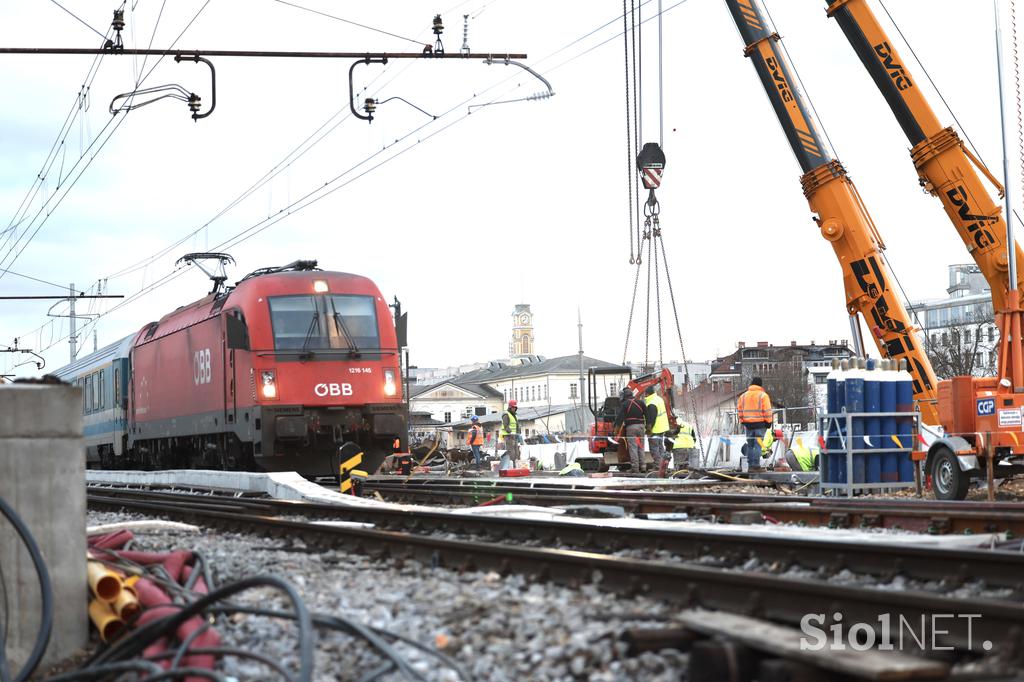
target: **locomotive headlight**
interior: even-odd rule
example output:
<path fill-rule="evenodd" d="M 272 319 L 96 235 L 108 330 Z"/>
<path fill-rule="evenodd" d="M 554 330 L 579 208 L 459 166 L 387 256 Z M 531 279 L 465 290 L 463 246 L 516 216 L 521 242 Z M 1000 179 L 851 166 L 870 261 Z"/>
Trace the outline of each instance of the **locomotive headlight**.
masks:
<path fill-rule="evenodd" d="M 276 375 L 276 371 L 271 369 L 272 370 L 261 370 L 261 387 L 260 391 L 263 398 L 273 400 L 277 399 Z"/>
<path fill-rule="evenodd" d="M 384 376 L 385 382 L 384 391 L 386 395 L 391 396 L 395 395 L 397 390 L 395 379 L 395 371 L 392 369 L 384 369 Z"/>
<path fill-rule="evenodd" d="M 324 293 L 328 292 L 328 283 L 324 280 L 314 280 L 313 285 L 313 289 L 315 293 Z"/>

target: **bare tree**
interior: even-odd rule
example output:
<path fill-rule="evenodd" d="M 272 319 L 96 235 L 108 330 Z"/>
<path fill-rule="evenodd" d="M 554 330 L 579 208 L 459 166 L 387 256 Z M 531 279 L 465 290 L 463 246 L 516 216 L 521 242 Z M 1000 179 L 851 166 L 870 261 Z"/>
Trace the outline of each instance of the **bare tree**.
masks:
<path fill-rule="evenodd" d="M 804 367 L 803 354 L 799 352 L 778 352 L 777 361 L 772 364 L 771 368 L 762 372 L 765 390 L 769 393 L 774 408 L 787 408 L 787 421 L 813 421 L 816 398 L 815 391 L 809 380 L 809 371 Z"/>
<path fill-rule="evenodd" d="M 939 329 L 929 330 L 926 339 L 926 351 L 937 377 L 941 379 L 946 379 L 956 376 L 978 376 L 995 373 L 996 349 L 998 345 L 998 333 L 992 332 L 993 318 L 981 315 L 972 315 L 966 320 Z"/>

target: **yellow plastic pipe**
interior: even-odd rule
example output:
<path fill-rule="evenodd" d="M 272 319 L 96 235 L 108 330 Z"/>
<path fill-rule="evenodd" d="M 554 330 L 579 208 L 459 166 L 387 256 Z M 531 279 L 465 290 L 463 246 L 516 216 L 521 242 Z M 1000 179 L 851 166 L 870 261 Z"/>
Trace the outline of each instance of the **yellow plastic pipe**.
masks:
<path fill-rule="evenodd" d="M 133 591 L 129 591 L 129 588 L 125 587 L 111 605 L 114 611 L 120 619 L 126 622 L 130 621 L 141 609 L 141 607 L 136 596 Z"/>
<path fill-rule="evenodd" d="M 109 602 L 115 601 L 122 590 L 122 578 L 98 561 L 88 560 L 87 565 L 87 574 L 89 586 L 93 594 L 100 599 Z"/>
<path fill-rule="evenodd" d="M 89 617 L 99 633 L 102 641 L 107 642 L 116 637 L 124 627 L 124 622 L 111 610 L 111 606 L 108 602 L 101 599 L 92 599 L 89 604 Z"/>

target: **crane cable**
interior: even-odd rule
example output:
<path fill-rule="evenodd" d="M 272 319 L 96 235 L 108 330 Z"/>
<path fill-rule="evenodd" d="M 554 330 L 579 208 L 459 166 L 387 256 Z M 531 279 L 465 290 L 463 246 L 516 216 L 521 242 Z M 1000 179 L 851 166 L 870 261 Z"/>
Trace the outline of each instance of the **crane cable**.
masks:
<path fill-rule="evenodd" d="M 647 242 L 647 267 L 644 354 L 644 372 L 651 366 L 650 350 L 651 332 L 651 288 L 653 280 L 654 292 L 654 311 L 657 328 L 657 367 L 664 367 L 663 324 L 661 310 L 660 280 L 662 268 L 665 276 L 683 363 L 683 382 L 686 386 L 698 448 L 703 452 L 697 406 L 689 380 L 689 366 L 660 225 L 660 207 L 654 190 L 659 184 L 664 165 L 664 155 L 659 144 L 647 143 L 640 152 L 641 142 L 642 56 L 637 52 L 642 50 L 642 39 L 639 28 L 644 22 L 637 22 L 635 0 L 631 11 L 632 27 L 628 26 L 626 20 L 626 0 L 623 0 L 624 44 L 627 154 L 629 166 L 627 193 L 629 204 L 630 264 L 636 266 L 633 291 L 629 312 L 623 354 L 623 365 L 627 359 L 643 258 L 643 244 Z M 658 87 L 659 143 L 663 145 L 664 115 L 664 100 L 662 83 L 663 51 L 661 23 L 662 8 L 658 3 Z M 640 179 L 649 190 L 649 196 L 643 206 L 644 224 L 640 225 Z M 655 165 L 646 164 L 653 159 L 649 152 L 653 148 Z M 653 168 L 657 177 L 647 175 Z M 636 232 L 635 253 L 633 235 L 634 228 Z M 631 103 L 634 120 L 630 120 Z"/>
<path fill-rule="evenodd" d="M 627 20 L 627 0 L 623 0 L 623 10 L 622 17 L 623 21 L 625 93 L 626 144 L 628 203 L 630 256 L 629 261 L 631 265 L 637 262 L 634 253 L 634 201 L 633 197 L 634 177 L 633 168 L 634 158 L 633 139 L 630 116 L 630 86 L 631 80 L 630 76 L 629 37 L 629 24 Z M 633 316 L 631 310 L 630 321 Z"/>

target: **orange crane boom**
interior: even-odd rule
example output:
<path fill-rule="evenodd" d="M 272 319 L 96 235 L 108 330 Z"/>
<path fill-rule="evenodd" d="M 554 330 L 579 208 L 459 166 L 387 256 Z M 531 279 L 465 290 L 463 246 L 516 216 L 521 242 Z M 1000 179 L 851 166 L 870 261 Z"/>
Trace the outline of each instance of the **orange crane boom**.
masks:
<path fill-rule="evenodd" d="M 914 78 L 865 0 L 826 0 L 827 12 L 836 21 L 883 96 L 911 144 L 911 157 L 924 189 L 941 200 L 946 213 L 988 283 L 1000 336 L 998 375 L 994 377 L 954 377 L 939 383 L 939 416 L 946 435 L 930 445 L 924 466 L 931 475 L 937 497 L 963 499 L 973 478 L 988 477 L 990 499 L 994 499 L 994 461 L 1019 459 L 1024 453 L 1024 445 L 1019 437 L 1024 409 L 1024 349 L 1021 339 L 1024 316 L 1019 295 L 1024 281 L 1024 252 L 1019 244 L 1013 243 L 1015 269 L 1010 267 L 1006 217 L 983 184 L 982 175 L 1004 196 L 1004 187 L 970 151 L 952 128 L 942 126 Z M 1001 465 L 999 477 L 1024 471 L 1024 465 L 1011 461 Z"/>
<path fill-rule="evenodd" d="M 829 15 L 835 19 L 882 94 L 912 146 L 911 156 L 923 188 L 941 200 L 946 213 L 989 285 L 995 313 L 1012 324 L 1013 313 L 1020 311 L 1020 302 L 1016 293 L 1024 285 L 1024 252 L 1019 244 L 1014 245 L 1017 264 L 1017 282 L 1010 282 L 1005 215 L 986 189 L 978 172 L 987 178 L 1002 196 L 1004 189 L 997 179 L 970 151 L 952 128 L 942 126 L 917 83 L 865 0 L 827 0 Z M 1009 377 L 1014 387 L 1024 386 L 1024 358 L 1017 334 L 1002 333 L 999 360 L 999 377 Z"/>
<path fill-rule="evenodd" d="M 750 58 L 802 170 L 801 185 L 821 234 L 832 246 L 842 269 L 848 314 L 859 315 L 866 321 L 881 355 L 886 358 L 905 359 L 914 382 L 914 395 L 925 423 L 937 425 L 936 379 L 930 362 L 915 336 L 915 330 L 904 306 L 891 285 L 893 279 L 882 256 L 884 244 L 854 184 L 839 161 L 827 156 L 823 142 L 811 119 L 806 105 L 791 76 L 791 69 L 779 49 L 782 40 L 768 26 L 756 0 L 725 0 L 745 44 L 744 54 Z"/>

